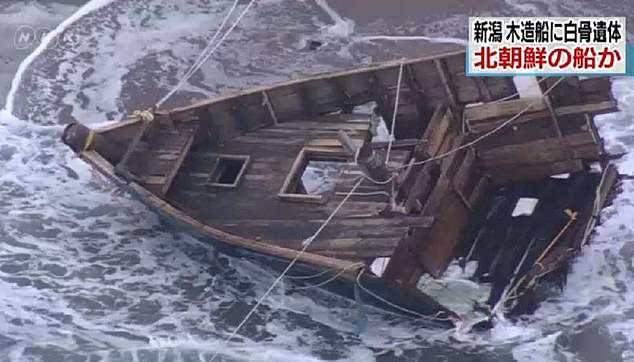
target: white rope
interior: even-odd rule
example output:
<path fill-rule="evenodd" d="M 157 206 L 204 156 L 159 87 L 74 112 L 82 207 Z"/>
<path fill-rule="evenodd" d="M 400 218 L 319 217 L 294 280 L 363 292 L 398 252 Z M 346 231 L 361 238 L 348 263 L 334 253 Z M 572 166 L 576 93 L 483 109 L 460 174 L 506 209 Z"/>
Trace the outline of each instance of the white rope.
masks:
<path fill-rule="evenodd" d="M 333 211 L 330 215 L 314 234 L 308 238 L 302 243 L 303 247 L 291 261 L 280 275 L 265 292 L 262 296 L 225 341 L 221 348 L 214 353 L 209 361 L 209 362 L 213 362 L 220 353 L 223 352 L 231 340 L 246 323 L 252 315 L 267 297 L 285 276 L 298 260 L 303 255 L 314 240 L 328 224 L 347 201 L 352 194 L 353 194 L 357 187 L 361 185 L 363 178 L 360 178 L 359 180 Z"/>
<path fill-rule="evenodd" d="M 390 135 L 388 142 L 386 156 L 385 161 L 386 165 L 389 160 L 393 139 L 394 139 L 395 127 L 397 115 L 399 103 L 399 99 L 401 87 L 402 76 L 403 72 L 404 64 L 402 61 L 400 64 L 397 82 L 397 86 L 395 98 L 395 102 L 393 114 L 392 119 Z"/>
<path fill-rule="evenodd" d="M 216 40 L 224 28 L 226 23 L 230 17 L 233 13 L 239 2 L 239 0 L 235 0 L 226 16 L 224 18 L 212 38 L 208 43 L 204 50 L 200 54 L 194 63 L 193 63 L 174 88 L 156 104 L 156 108 L 158 108 L 178 90 L 202 65 L 205 61 L 206 56 L 215 44 Z"/>
<path fill-rule="evenodd" d="M 565 78 L 561 77 L 550 87 L 544 92 L 541 98 L 539 98 L 532 102 L 520 111 L 514 116 L 510 118 L 492 130 L 486 133 L 470 142 L 458 147 L 436 156 L 420 161 L 414 162 L 413 165 L 420 165 L 436 160 L 444 158 L 463 149 L 470 147 L 491 136 L 499 131 L 515 120 L 522 116 L 525 113 L 532 107 L 542 100 L 541 99 L 550 93 L 550 92 Z M 396 168 L 397 170 L 404 168 L 409 167 L 409 165 L 405 165 Z"/>
<path fill-rule="evenodd" d="M 302 275 L 296 276 L 288 275 L 286 276 L 287 278 L 296 280 L 313 279 L 322 276 L 330 272 L 333 269 L 327 269 L 312 275 Z"/>
<path fill-rule="evenodd" d="M 366 264 L 361 263 L 357 263 L 355 264 L 351 264 L 344 268 L 343 268 L 337 273 L 328 279 L 318 283 L 305 286 L 301 286 L 293 287 L 293 290 L 307 290 L 309 289 L 321 287 L 333 281 L 339 277 L 347 271 L 355 267 L 362 267 Z M 330 269 L 326 271 L 330 271 L 333 269 Z"/>
<path fill-rule="evenodd" d="M 156 109 L 160 108 L 164 102 L 168 100 L 171 96 L 175 94 L 177 90 L 185 84 L 191 77 L 209 58 L 222 44 L 246 14 L 256 0 L 251 0 L 245 8 L 239 15 L 231 26 L 212 48 L 209 51 L 208 49 L 219 35 L 224 26 L 236 7 L 239 0 L 235 0 L 234 4 L 221 24 L 213 38 L 194 64 L 173 89 L 156 103 Z"/>
<path fill-rule="evenodd" d="M 445 318 L 440 318 L 436 316 L 442 312 L 438 312 L 435 316 L 424 315 L 415 311 L 408 309 L 393 303 L 387 300 L 371 291 L 361 284 L 361 277 L 365 270 L 365 267 L 357 274 L 356 282 L 359 288 L 369 295 L 391 307 L 406 313 L 414 315 L 420 318 L 428 320 L 441 321 L 453 321 L 452 318 L 447 317 Z"/>

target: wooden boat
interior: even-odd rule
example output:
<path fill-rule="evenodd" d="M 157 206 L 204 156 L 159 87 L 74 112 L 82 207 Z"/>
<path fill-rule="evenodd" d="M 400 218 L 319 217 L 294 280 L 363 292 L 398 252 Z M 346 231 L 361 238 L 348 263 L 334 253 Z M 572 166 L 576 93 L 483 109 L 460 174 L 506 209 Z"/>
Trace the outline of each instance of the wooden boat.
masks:
<path fill-rule="evenodd" d="M 617 110 L 608 78 L 531 78 L 537 95 L 529 96 L 512 77 L 468 77 L 465 73 L 465 52 L 459 51 L 436 56 L 388 62 L 255 89 L 167 111 L 146 112 L 108 127 L 92 130 L 76 122 L 67 126 L 62 139 L 86 162 L 168 220 L 225 253 L 248 257 L 282 271 L 296 258 L 287 278 L 299 285 L 316 285 L 362 302 L 442 325 L 454 325 L 462 317 L 418 287 L 422 276 L 440 278 L 453 262 L 478 262 L 471 280 L 492 286 L 487 303 L 512 314 L 530 312 L 538 302 L 542 287 L 561 281 L 573 257 L 587 241 L 618 177 L 604 150 L 592 116 Z M 328 190 L 310 190 L 304 178 L 305 170 L 320 162 L 336 169 Z M 394 130 L 394 142 L 377 141 L 373 134 L 380 117 Z M 359 112 L 359 105 L 376 104 L 371 112 Z M 304 253 L 299 253 L 308 240 L 312 242 Z"/>

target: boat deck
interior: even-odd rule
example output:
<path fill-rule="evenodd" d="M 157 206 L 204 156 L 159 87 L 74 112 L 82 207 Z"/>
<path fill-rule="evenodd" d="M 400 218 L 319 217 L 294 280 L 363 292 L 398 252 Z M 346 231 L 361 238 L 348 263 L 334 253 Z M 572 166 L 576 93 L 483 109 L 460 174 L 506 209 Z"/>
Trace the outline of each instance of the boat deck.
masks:
<path fill-rule="evenodd" d="M 167 198 L 173 203 L 206 224 L 232 234 L 290 248 L 301 249 L 303 240 L 311 236 L 331 213 L 362 173 L 358 166 L 354 164 L 352 156 L 343 154 L 336 134 L 342 129 L 360 146 L 369 136 L 369 117 L 365 115 L 337 115 L 323 117 L 308 121 L 284 122 L 272 127 L 260 129 L 235 138 L 220 147 L 202 143 L 194 147 L 185 160 Z M 384 188 L 366 180 L 356 191 L 364 196 L 352 196 L 311 246 L 309 250 L 318 254 L 352 260 L 361 260 L 392 255 L 394 248 L 411 226 L 424 227 L 431 225 L 431 217 L 394 215 L 381 214 L 389 208 L 390 196 Z M 280 191 L 302 149 L 332 151 L 332 161 L 338 161 L 339 178 L 333 192 L 324 195 L 321 201 L 313 202 L 302 195 L 290 195 L 298 199 L 280 203 Z M 238 190 L 211 186 L 209 180 L 211 170 L 221 155 L 249 155 L 248 164 Z M 402 166 L 411 152 L 395 148 L 391 153 L 390 167 Z"/>

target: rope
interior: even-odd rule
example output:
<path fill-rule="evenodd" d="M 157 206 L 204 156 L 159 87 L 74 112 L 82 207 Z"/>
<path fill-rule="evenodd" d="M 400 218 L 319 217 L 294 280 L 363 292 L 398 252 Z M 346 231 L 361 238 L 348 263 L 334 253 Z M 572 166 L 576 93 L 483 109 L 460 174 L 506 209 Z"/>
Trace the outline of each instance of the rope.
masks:
<path fill-rule="evenodd" d="M 344 268 L 334 275 L 326 280 L 319 283 L 306 286 L 301 286 L 293 287 L 294 290 L 306 290 L 314 288 L 317 288 L 327 284 L 333 281 L 339 277 L 347 271 L 354 268 L 355 267 L 362 267 L 366 265 L 362 263 L 353 263 L 355 264 L 351 264 Z M 331 268 L 330 270 L 326 270 L 326 272 L 328 272 L 332 270 Z"/>
<path fill-rule="evenodd" d="M 311 279 L 319 277 L 328 273 L 332 270 L 330 269 L 326 269 L 316 274 L 305 276 L 297 276 L 287 275 L 286 277 L 290 279 L 302 280 L 305 279 Z"/>
<path fill-rule="evenodd" d="M 364 268 L 357 274 L 356 282 L 359 288 L 369 295 L 391 307 L 406 313 L 411 314 L 423 319 L 437 321 L 453 321 L 451 317 L 440 318 L 436 316 L 439 314 L 443 312 L 439 312 L 434 316 L 424 315 L 393 303 L 387 300 L 371 291 L 361 284 L 361 277 L 363 273 L 366 269 Z"/>
<path fill-rule="evenodd" d="M 388 142 L 386 155 L 385 162 L 387 164 L 390 154 L 394 137 L 395 127 L 398 109 L 399 103 L 399 99 L 401 87 L 402 76 L 403 72 L 404 64 L 402 61 L 400 64 L 397 82 L 397 86 L 395 98 L 395 102 L 393 114 L 392 119 L 390 135 Z"/>
<path fill-rule="evenodd" d="M 239 23 L 249 10 L 256 0 L 251 0 L 245 8 L 239 15 L 231 26 L 212 48 L 209 51 L 208 49 L 219 35 L 222 29 L 233 12 L 239 1 L 240 0 L 235 0 L 234 4 L 227 15 L 224 19 L 217 31 L 208 45 L 203 51 L 196 62 L 192 66 L 188 72 L 181 79 L 173 89 L 156 103 L 156 109 L 159 109 L 171 96 L 175 94 L 178 89 L 183 86 L 186 81 L 199 69 L 220 46 Z"/>
<path fill-rule="evenodd" d="M 154 119 L 154 114 L 149 110 L 141 111 L 137 110 L 133 112 L 133 116 L 138 119 L 144 122 L 152 122 Z"/>
<path fill-rule="evenodd" d="M 280 275 L 265 292 L 247 314 L 226 340 L 219 350 L 214 353 L 209 361 L 209 362 L 213 362 L 216 358 L 227 346 L 231 340 L 246 323 L 252 315 L 262 303 L 264 300 L 273 290 L 285 276 L 298 260 L 306 251 L 314 240 L 334 217 L 341 208 L 360 184 L 361 184 L 363 180 L 361 177 L 359 180 L 333 211 L 323 224 L 318 228 L 316 232 L 302 243 L 303 247 L 291 261 Z"/>
<path fill-rule="evenodd" d="M 235 0 L 226 16 L 224 18 L 212 38 L 207 45 L 200 54 L 196 60 L 190 67 L 172 91 L 172 93 L 167 95 L 157 103 L 157 106 L 162 104 L 166 100 L 179 88 L 183 85 L 186 80 L 189 79 L 202 64 L 204 61 L 203 59 L 205 56 L 211 49 L 216 40 L 220 34 L 226 23 L 234 11 L 238 4 L 240 0 Z"/>
<path fill-rule="evenodd" d="M 504 122 L 492 130 L 482 135 L 470 142 L 458 147 L 436 156 L 420 161 L 414 162 L 413 165 L 421 165 L 432 161 L 441 159 L 446 157 L 463 149 L 470 147 L 491 136 L 496 133 L 521 116 L 540 101 L 561 82 L 565 78 L 561 77 L 543 93 L 542 97 L 532 102 L 515 115 Z M 409 165 L 404 165 L 396 168 L 397 170 L 409 167 Z"/>
<path fill-rule="evenodd" d="M 87 151 L 92 145 L 93 141 L 94 143 L 95 135 L 95 131 L 91 129 L 90 129 L 87 137 L 84 144 L 82 151 L 83 152 Z"/>

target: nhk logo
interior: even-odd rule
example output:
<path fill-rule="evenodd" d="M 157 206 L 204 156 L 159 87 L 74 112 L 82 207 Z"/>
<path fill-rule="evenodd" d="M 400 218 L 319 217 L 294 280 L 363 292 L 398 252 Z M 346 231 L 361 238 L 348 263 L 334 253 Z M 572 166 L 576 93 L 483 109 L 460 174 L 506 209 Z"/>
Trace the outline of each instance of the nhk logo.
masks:
<path fill-rule="evenodd" d="M 28 25 L 21 25 L 16 30 L 14 36 L 14 46 L 16 50 L 24 50 L 34 48 L 38 46 L 51 31 L 51 29 L 44 27 L 35 27 Z M 51 43 L 52 46 L 56 46 L 62 44 L 75 45 L 77 40 L 75 36 L 67 32 L 55 36 Z"/>

